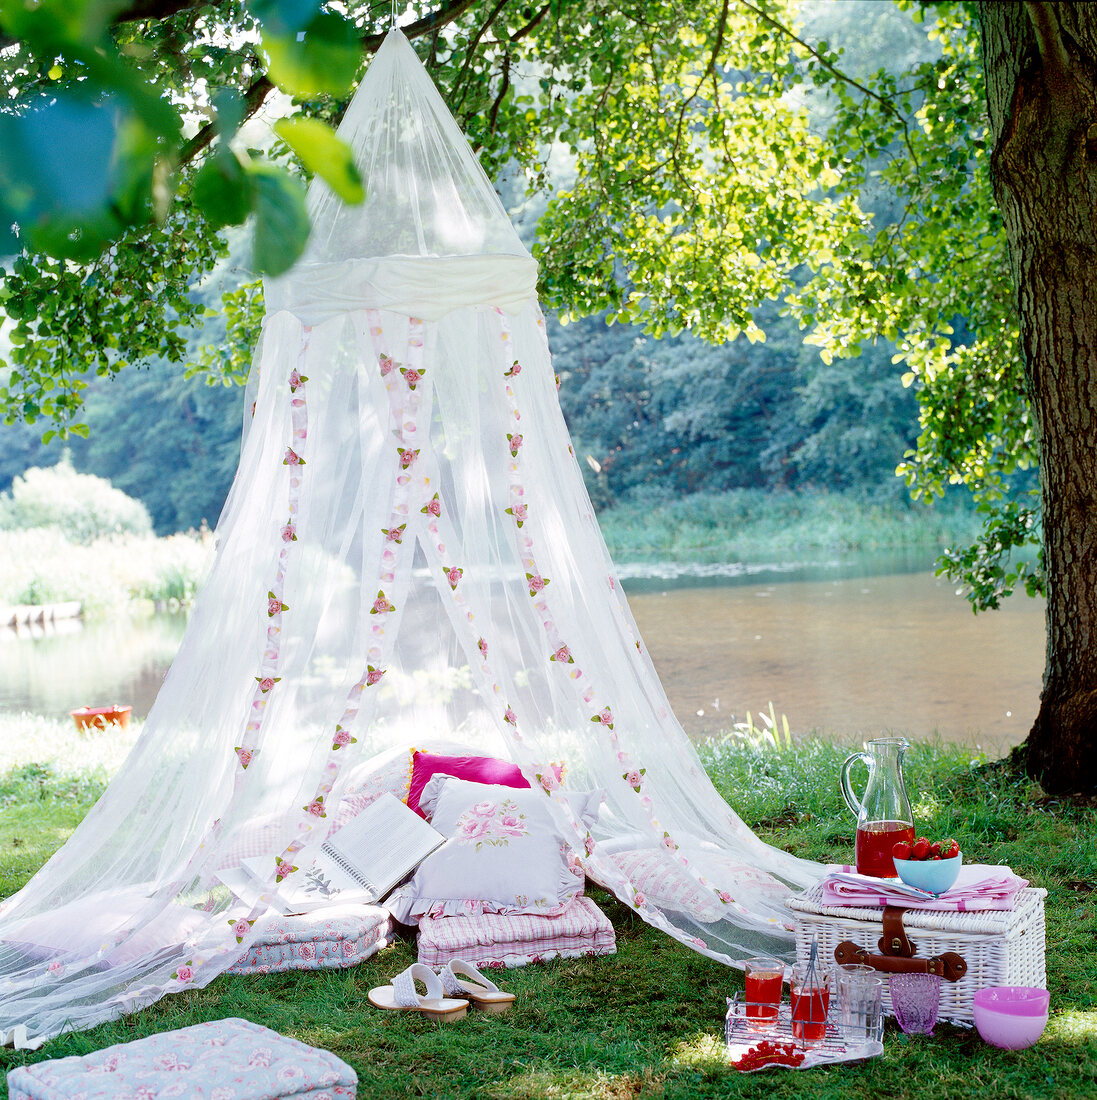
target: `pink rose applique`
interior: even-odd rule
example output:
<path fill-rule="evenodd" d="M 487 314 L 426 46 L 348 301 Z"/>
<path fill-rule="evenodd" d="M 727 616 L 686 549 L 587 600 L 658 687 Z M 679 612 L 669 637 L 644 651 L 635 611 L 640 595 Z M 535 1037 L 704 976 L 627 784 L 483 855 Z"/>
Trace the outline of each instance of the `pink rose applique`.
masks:
<path fill-rule="evenodd" d="M 370 665 L 367 666 L 366 686 L 372 686 L 378 683 L 382 678 L 387 670 L 380 669 Z"/>
<path fill-rule="evenodd" d="M 394 362 L 390 356 L 381 353 L 378 358 L 379 367 L 381 376 L 384 377 L 390 374 L 394 366 Z"/>
<path fill-rule="evenodd" d="M 441 507 L 439 495 L 435 493 L 431 500 L 421 509 L 421 513 L 431 515 L 435 517 L 440 517 L 441 513 Z"/>
<path fill-rule="evenodd" d="M 532 573 L 525 574 L 529 589 L 530 596 L 534 596 L 543 590 L 550 582 L 550 578 L 543 578 L 540 574 Z"/>
<path fill-rule="evenodd" d="M 357 743 L 356 739 L 346 730 L 337 725 L 333 740 L 332 749 L 337 750 L 347 745 Z"/>
<path fill-rule="evenodd" d="M 574 660 L 570 653 L 569 647 L 565 644 L 558 647 L 550 657 L 550 661 L 565 663 L 574 663 Z"/>
<path fill-rule="evenodd" d="M 302 466 L 306 464 L 305 460 L 298 455 L 292 448 L 287 447 L 282 464 L 292 466 Z"/>
<path fill-rule="evenodd" d="M 300 388 L 309 380 L 307 376 L 301 375 L 296 369 L 291 372 L 289 379 L 290 391 L 295 393 Z"/>
<path fill-rule="evenodd" d="M 556 776 L 551 769 L 547 772 L 538 774 L 537 778 L 545 791 L 551 791 L 559 787 L 559 782 Z"/>
<path fill-rule="evenodd" d="M 587 855 L 591 855 L 595 851 L 596 844 L 593 838 L 588 834 L 585 839 L 584 847 Z"/>
<path fill-rule="evenodd" d="M 523 444 L 523 438 L 522 434 L 514 433 L 516 434 L 507 433 L 507 437 L 510 451 L 512 457 L 517 457 L 518 452 Z"/>
<path fill-rule="evenodd" d="M 276 857 L 277 870 L 276 875 L 276 882 L 280 882 L 287 877 L 297 871 L 298 868 L 287 861 L 283 859 Z"/>
<path fill-rule="evenodd" d="M 246 769 L 253 759 L 253 752 L 240 746 L 236 746 L 234 750 L 243 769 Z"/>
<path fill-rule="evenodd" d="M 404 533 L 406 529 L 406 523 L 396 527 L 386 529 L 382 529 L 382 533 L 386 536 L 386 541 L 393 542 L 400 544 Z"/>
<path fill-rule="evenodd" d="M 731 894 L 723 890 L 717 890 L 716 893 L 719 899 L 725 904 L 732 904 L 734 900 Z"/>
<path fill-rule="evenodd" d="M 443 566 L 443 571 L 450 586 L 451 590 L 455 590 L 463 574 L 463 569 L 456 567 L 447 567 Z"/>
<path fill-rule="evenodd" d="M 607 706 L 600 712 L 591 718 L 591 722 L 599 723 L 613 730 L 614 717 L 611 709 Z"/>
<path fill-rule="evenodd" d="M 487 658 L 488 648 L 487 644 L 484 638 L 479 638 L 477 644 L 481 656 L 485 659 Z"/>
<path fill-rule="evenodd" d="M 504 720 L 509 724 L 515 727 L 517 719 L 516 713 L 508 706 L 504 713 Z"/>
<path fill-rule="evenodd" d="M 647 769 L 634 769 L 622 774 L 625 781 L 632 787 L 634 791 L 639 792 L 643 782 L 643 777 Z"/>
<path fill-rule="evenodd" d="M 407 368 L 401 367 L 400 372 L 403 376 L 410 390 L 415 390 L 416 386 L 421 380 L 426 371 L 420 371 L 414 368 Z"/>
<path fill-rule="evenodd" d="M 251 926 L 255 923 L 254 919 L 241 918 L 237 920 L 231 919 L 228 921 L 238 944 L 249 934 Z"/>
<path fill-rule="evenodd" d="M 397 447 L 398 451 L 401 469 L 406 470 L 414 463 L 420 452 L 419 449 L 401 448 Z"/>
<path fill-rule="evenodd" d="M 670 851 L 677 850 L 679 846 L 673 841 L 668 832 L 664 832 L 662 841 L 661 842 L 663 847 Z"/>
<path fill-rule="evenodd" d="M 383 614 L 395 610 L 394 606 L 385 595 L 382 590 L 379 590 L 377 598 L 373 603 L 369 614 Z"/>
<path fill-rule="evenodd" d="M 512 377 L 518 375 L 522 370 L 520 363 L 516 360 L 508 370 L 504 372 L 504 377 Z"/>
<path fill-rule="evenodd" d="M 268 603 L 267 608 L 268 616 L 273 617 L 282 611 L 290 609 L 272 590 L 268 592 Z"/>
<path fill-rule="evenodd" d="M 512 507 L 505 509 L 505 513 L 513 516 L 516 522 L 516 527 L 521 528 L 528 517 L 527 506 L 523 503 L 518 503 Z"/>
<path fill-rule="evenodd" d="M 489 831 L 489 821 L 483 818 L 468 817 L 458 822 L 458 835 L 460 840 L 467 841 L 479 840 Z"/>
<path fill-rule="evenodd" d="M 634 906 L 637 908 L 642 908 L 646 906 L 646 896 L 641 892 L 636 890 L 634 897 Z"/>
<path fill-rule="evenodd" d="M 255 678 L 259 685 L 261 692 L 265 694 L 271 690 L 276 683 L 280 681 L 281 677 L 257 677 Z"/>
<path fill-rule="evenodd" d="M 326 818 L 323 796 L 319 796 L 304 807 L 306 813 L 319 818 Z"/>
<path fill-rule="evenodd" d="M 280 530 L 280 534 L 283 542 L 286 543 L 297 540 L 295 525 L 291 523 L 286 523 Z"/>

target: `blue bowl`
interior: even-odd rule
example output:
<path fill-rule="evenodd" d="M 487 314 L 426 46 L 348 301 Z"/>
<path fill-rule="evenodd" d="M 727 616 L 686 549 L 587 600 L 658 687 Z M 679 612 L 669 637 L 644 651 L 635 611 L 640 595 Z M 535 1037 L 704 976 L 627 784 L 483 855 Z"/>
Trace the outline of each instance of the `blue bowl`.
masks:
<path fill-rule="evenodd" d="M 954 857 L 947 859 L 918 861 L 895 858 L 894 862 L 899 878 L 906 884 L 938 895 L 947 892 L 954 884 L 959 874 L 964 853 L 960 852 Z"/>

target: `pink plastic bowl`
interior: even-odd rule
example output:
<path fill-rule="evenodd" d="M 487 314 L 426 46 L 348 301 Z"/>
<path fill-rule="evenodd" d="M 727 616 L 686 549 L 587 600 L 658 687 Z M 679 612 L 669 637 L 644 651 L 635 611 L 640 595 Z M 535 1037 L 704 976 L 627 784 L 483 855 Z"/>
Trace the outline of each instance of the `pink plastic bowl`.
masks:
<path fill-rule="evenodd" d="M 995 986 L 977 990 L 973 1000 L 974 1022 L 981 1037 L 990 1044 L 1003 1049 L 1017 1050 L 1032 1046 L 1042 1035 L 1048 1019 L 1050 996 L 1049 990 L 1034 987 Z"/>

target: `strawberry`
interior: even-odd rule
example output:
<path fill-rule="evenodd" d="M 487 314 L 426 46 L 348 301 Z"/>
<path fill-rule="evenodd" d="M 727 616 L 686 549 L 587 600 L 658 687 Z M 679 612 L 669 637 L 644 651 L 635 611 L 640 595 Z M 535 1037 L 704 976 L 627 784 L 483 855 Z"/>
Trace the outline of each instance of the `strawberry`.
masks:
<path fill-rule="evenodd" d="M 940 856 L 942 851 L 942 846 L 941 842 L 935 841 L 929 845 L 929 853 L 931 857 L 935 858 Z"/>
<path fill-rule="evenodd" d="M 904 860 L 909 860 L 911 857 L 911 844 L 902 841 L 894 843 L 892 851 L 893 858 Z"/>
<path fill-rule="evenodd" d="M 913 846 L 911 856 L 915 860 L 925 860 L 929 852 L 929 843 L 925 837 L 919 837 Z"/>
<path fill-rule="evenodd" d="M 949 838 L 941 841 L 941 853 L 943 858 L 954 858 L 958 855 L 960 850 L 958 843 L 955 839 Z"/>

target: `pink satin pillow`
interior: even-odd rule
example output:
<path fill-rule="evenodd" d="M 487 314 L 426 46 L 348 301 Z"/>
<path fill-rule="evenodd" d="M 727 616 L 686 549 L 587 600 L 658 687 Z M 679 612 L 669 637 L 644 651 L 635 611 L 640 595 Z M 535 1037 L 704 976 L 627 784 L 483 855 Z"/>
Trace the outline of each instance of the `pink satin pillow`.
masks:
<path fill-rule="evenodd" d="M 427 816 L 419 810 L 419 801 L 426 783 L 436 774 L 443 774 L 477 783 L 501 785 L 513 788 L 529 788 L 530 785 L 517 765 L 497 758 L 472 756 L 448 756 L 414 751 L 411 778 L 406 804 L 422 817 Z"/>

